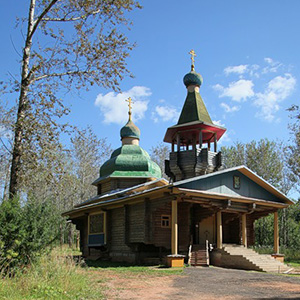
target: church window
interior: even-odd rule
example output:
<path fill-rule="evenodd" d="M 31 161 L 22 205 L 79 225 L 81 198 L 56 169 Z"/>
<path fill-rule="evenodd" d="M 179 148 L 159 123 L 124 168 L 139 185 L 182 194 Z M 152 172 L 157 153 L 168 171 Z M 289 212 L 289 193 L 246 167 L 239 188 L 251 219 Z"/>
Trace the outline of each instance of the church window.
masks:
<path fill-rule="evenodd" d="M 97 234 L 104 233 L 104 213 L 101 213 L 99 214 L 90 215 L 89 217 L 89 234 Z"/>
<path fill-rule="evenodd" d="M 161 227 L 164 228 L 170 228 L 170 215 L 161 215 Z"/>

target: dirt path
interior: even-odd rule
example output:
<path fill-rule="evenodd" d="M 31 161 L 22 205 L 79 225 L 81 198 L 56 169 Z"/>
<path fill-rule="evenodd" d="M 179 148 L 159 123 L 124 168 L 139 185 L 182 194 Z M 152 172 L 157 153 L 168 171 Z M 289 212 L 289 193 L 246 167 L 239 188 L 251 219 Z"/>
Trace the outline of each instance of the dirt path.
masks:
<path fill-rule="evenodd" d="M 98 275 L 105 279 L 101 284 L 105 289 L 105 295 L 107 300 L 126 299 L 144 299 L 142 300 L 165 299 L 177 300 L 186 299 L 225 299 L 223 300 L 235 299 L 300 299 L 300 276 L 296 277 L 277 275 L 255 272 L 251 272 L 210 267 L 211 268 L 186 268 L 183 275 L 172 275 L 162 276 L 137 273 L 126 273 L 122 274 L 107 270 L 101 270 Z"/>

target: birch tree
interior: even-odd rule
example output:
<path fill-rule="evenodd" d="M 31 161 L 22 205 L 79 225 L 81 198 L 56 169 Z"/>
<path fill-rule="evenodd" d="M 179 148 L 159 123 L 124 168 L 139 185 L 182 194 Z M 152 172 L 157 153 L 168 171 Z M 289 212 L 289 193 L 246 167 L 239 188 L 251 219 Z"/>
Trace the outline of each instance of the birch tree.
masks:
<path fill-rule="evenodd" d="M 150 155 L 152 160 L 157 163 L 161 170 L 162 177 L 168 180 L 169 180 L 169 177 L 166 175 L 165 170 L 165 160 L 169 159 L 169 154 L 170 150 L 168 146 L 162 143 L 160 143 L 150 149 Z"/>
<path fill-rule="evenodd" d="M 131 25 L 126 14 L 135 8 L 140 8 L 139 3 L 133 0 L 28 0 L 28 16 L 20 20 L 19 26 L 25 27 L 24 42 L 21 61 L 21 74 L 10 82 L 11 89 L 18 93 L 18 98 L 15 116 L 14 135 L 9 190 L 10 198 L 17 194 L 22 180 L 22 164 L 26 161 L 33 161 L 38 151 L 43 159 L 43 151 L 52 151 L 52 142 L 59 141 L 59 132 L 66 129 L 65 125 L 60 123 L 59 119 L 69 112 L 62 99 L 62 95 L 71 90 L 87 88 L 95 84 L 105 88 L 118 89 L 118 84 L 123 77 L 130 74 L 126 67 L 126 59 L 133 46 L 124 33 Z"/>

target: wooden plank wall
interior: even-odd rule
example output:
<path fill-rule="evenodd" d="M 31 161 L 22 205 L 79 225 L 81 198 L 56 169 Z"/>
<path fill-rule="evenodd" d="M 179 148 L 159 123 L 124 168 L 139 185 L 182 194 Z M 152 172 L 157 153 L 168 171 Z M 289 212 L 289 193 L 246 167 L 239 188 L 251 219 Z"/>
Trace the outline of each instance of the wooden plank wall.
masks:
<path fill-rule="evenodd" d="M 121 208 L 116 208 L 111 211 L 111 223 L 112 225 L 110 229 L 111 236 L 110 243 L 110 250 L 115 252 L 130 251 L 130 249 L 125 243 L 125 220 L 124 207 L 119 207 Z"/>
<path fill-rule="evenodd" d="M 145 235 L 144 237 L 145 229 L 145 205 L 143 201 L 142 203 L 140 203 L 128 206 L 128 236 L 129 234 L 128 239 L 129 243 L 143 243 L 145 240 Z"/>
<path fill-rule="evenodd" d="M 167 249 L 171 249 L 171 225 L 170 228 L 162 228 L 161 225 L 161 215 L 170 215 L 171 217 L 171 203 L 169 200 L 166 204 L 161 201 L 154 201 L 152 202 L 151 203 L 151 209 L 152 215 L 151 226 L 153 231 L 152 234 L 152 241 L 151 241 L 155 246 L 159 247 L 163 247 Z"/>

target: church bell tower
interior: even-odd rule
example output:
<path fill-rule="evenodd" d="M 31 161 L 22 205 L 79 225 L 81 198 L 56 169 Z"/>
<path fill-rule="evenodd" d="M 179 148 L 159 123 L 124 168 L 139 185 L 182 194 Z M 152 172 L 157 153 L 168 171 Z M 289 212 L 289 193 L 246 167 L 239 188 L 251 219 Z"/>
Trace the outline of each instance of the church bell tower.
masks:
<path fill-rule="evenodd" d="M 165 173 L 174 181 L 178 181 L 213 172 L 222 168 L 222 161 L 221 152 L 218 152 L 217 147 L 218 142 L 221 137 L 225 133 L 226 129 L 213 123 L 202 99 L 199 92 L 200 87 L 203 81 L 202 76 L 195 71 L 194 58 L 196 55 L 193 49 L 188 53 L 191 54 L 191 71 L 184 76 L 183 81 L 187 89 L 187 94 L 186 99 L 177 124 L 167 129 L 163 142 L 171 143 L 172 147 L 169 159 L 165 161 Z"/>

